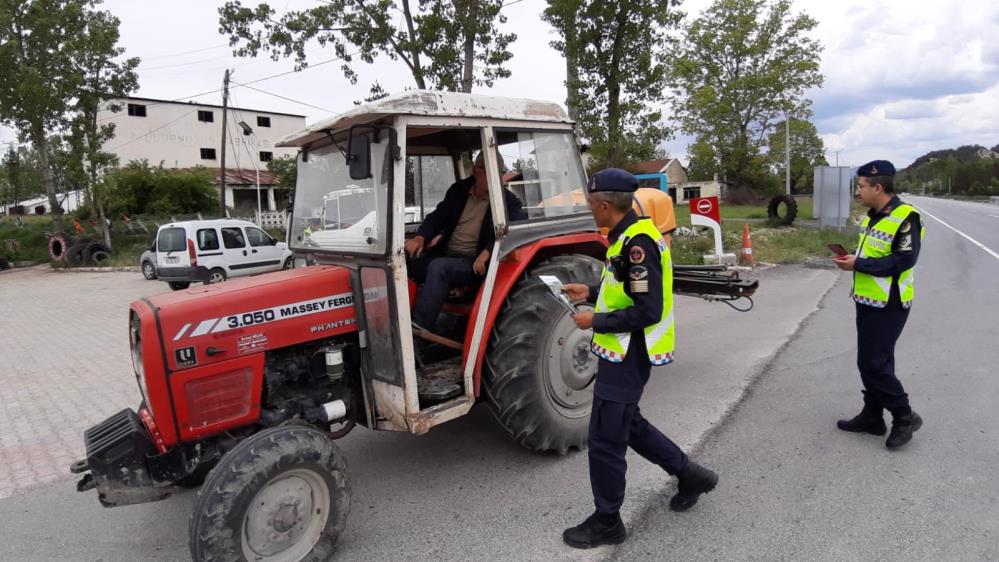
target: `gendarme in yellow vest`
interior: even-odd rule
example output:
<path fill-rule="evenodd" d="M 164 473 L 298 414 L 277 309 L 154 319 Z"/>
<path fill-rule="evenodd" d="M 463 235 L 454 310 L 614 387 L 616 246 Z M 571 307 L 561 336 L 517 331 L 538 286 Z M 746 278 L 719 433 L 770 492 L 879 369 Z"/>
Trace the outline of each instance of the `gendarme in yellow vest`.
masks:
<path fill-rule="evenodd" d="M 870 217 L 865 217 L 859 237 L 857 258 L 880 258 L 890 255 L 893 241 L 902 224 L 911 213 L 918 212 L 909 204 L 902 204 L 872 226 Z M 893 277 L 879 277 L 854 271 L 854 283 L 851 295 L 856 302 L 878 308 L 887 307 Z M 898 275 L 898 283 L 902 306 L 909 308 L 914 296 L 914 268 L 910 268 Z M 920 220 L 921 228 L 919 233 L 921 240 L 925 235 L 925 228 Z"/>
<path fill-rule="evenodd" d="M 644 218 L 627 228 L 617 240 L 608 247 L 595 313 L 605 313 L 633 306 L 634 302 L 625 291 L 625 281 L 617 281 L 611 268 L 612 258 L 621 254 L 626 241 L 638 235 L 646 235 L 656 242 L 659 249 L 662 272 L 663 311 L 659 322 L 644 328 L 646 346 L 651 365 L 663 365 L 673 361 L 674 341 L 675 337 L 673 307 L 671 258 L 669 249 L 661 234 L 649 219 Z M 595 333 L 591 344 L 592 352 L 604 359 L 613 362 L 622 362 L 629 347 L 631 333 Z"/>

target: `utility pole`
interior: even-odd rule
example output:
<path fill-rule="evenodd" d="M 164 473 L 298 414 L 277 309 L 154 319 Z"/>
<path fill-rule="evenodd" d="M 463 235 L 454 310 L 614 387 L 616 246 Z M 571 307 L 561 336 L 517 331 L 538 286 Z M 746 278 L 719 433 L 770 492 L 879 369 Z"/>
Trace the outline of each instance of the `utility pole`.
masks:
<path fill-rule="evenodd" d="M 223 86 L 222 121 L 221 150 L 221 158 L 220 162 L 221 166 L 220 183 L 220 203 L 221 217 L 226 219 L 226 153 L 227 131 L 227 113 L 229 92 L 230 70 L 226 69 L 224 76 Z"/>
<path fill-rule="evenodd" d="M 786 195 L 791 196 L 790 179 L 790 145 L 791 141 L 790 136 L 790 125 L 789 127 L 790 120 L 789 116 L 785 113 L 785 156 L 786 174 L 785 172 L 786 180 Z"/>

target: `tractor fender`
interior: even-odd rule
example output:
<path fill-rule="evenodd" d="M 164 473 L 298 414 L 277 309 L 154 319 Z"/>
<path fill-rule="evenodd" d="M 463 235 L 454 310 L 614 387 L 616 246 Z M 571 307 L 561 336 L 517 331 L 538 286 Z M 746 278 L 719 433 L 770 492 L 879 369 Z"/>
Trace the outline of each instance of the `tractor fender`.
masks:
<path fill-rule="evenodd" d="M 494 323 L 510 292 L 522 278 L 523 274 L 533 263 L 552 256 L 572 253 L 589 255 L 603 261 L 607 246 L 607 239 L 596 232 L 587 232 L 574 234 L 549 237 L 521 246 L 509 253 L 500 260 L 486 317 L 474 367 L 473 378 L 474 393 L 477 398 L 480 393 L 483 361 Z M 474 303 L 466 331 L 462 362 L 466 365 L 471 351 L 473 336 L 482 298 L 484 291 L 480 290 Z"/>

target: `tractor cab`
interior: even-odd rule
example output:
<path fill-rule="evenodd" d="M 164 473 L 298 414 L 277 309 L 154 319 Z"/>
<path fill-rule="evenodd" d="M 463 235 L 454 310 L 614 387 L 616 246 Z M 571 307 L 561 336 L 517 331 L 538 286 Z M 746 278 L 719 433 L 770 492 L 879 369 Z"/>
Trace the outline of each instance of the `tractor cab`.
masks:
<path fill-rule="evenodd" d="M 588 280 L 595 282 L 604 245 L 585 202 L 585 177 L 572 124 L 558 104 L 441 92 L 410 91 L 370 103 L 283 140 L 279 146 L 300 148 L 297 184 L 288 241 L 298 257 L 310 263 L 338 265 L 350 270 L 360 331 L 369 351 L 366 356 L 373 426 L 420 433 L 441 422 L 464 415 L 480 393 L 491 333 L 506 300 L 529 267 L 558 254 L 586 256 Z M 486 271 L 470 284 L 452 286 L 435 333 L 413 331 L 410 315 L 421 289 L 411 274 L 412 263 L 403 247 L 454 184 L 472 175 L 472 163 L 482 151 L 488 186 L 489 214 L 496 234 Z M 592 396 L 591 383 L 597 360 L 582 352 L 590 334 L 582 332 L 571 338 L 580 348 L 564 354 L 567 362 L 533 366 L 544 372 L 555 368 L 557 383 L 546 384 L 585 419 Z M 427 251 L 444 253 L 436 239 L 427 241 Z M 562 370 L 571 372 L 572 383 L 565 384 Z M 561 329 L 568 335 L 575 330 L 568 321 Z M 519 209 L 511 213 L 508 201 L 517 201 Z"/>

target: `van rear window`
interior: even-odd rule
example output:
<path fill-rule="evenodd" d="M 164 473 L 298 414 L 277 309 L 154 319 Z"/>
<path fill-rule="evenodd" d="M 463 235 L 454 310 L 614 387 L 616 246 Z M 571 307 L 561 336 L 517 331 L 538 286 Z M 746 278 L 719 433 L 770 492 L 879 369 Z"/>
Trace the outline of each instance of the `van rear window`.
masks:
<path fill-rule="evenodd" d="M 183 251 L 187 249 L 185 229 L 181 228 L 175 227 L 173 228 L 165 228 L 161 230 L 158 237 L 157 246 L 158 252 L 170 252 Z"/>

